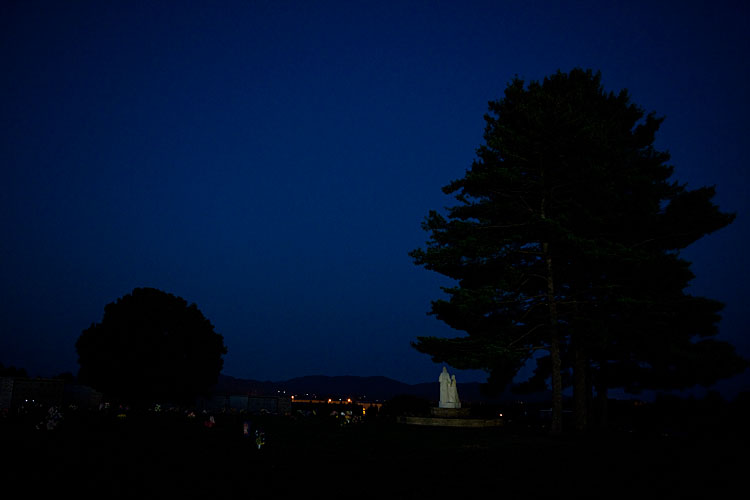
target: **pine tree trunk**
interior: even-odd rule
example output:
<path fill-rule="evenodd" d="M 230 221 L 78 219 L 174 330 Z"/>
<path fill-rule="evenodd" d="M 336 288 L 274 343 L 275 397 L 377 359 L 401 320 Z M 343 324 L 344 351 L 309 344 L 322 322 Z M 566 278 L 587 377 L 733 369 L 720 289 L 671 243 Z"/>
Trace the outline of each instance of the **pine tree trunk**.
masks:
<path fill-rule="evenodd" d="M 576 431 L 583 432 L 587 430 L 590 424 L 589 420 L 591 391 L 591 378 L 589 370 L 589 364 L 585 347 L 585 339 L 582 333 L 578 332 L 571 334 L 571 342 L 573 349 L 574 361 L 573 359 L 574 397 L 575 425 Z M 578 304 L 574 303 L 575 317 L 579 316 Z"/>
<path fill-rule="evenodd" d="M 585 354 L 581 345 L 580 339 L 574 337 L 573 341 L 574 357 L 573 375 L 574 379 L 574 400 L 575 422 L 575 427 L 577 431 L 582 432 L 586 430 L 588 425 L 587 417 L 588 415 L 588 387 L 586 374 L 587 368 L 587 362 Z"/>
<path fill-rule="evenodd" d="M 554 293 L 555 291 L 552 270 L 552 259 L 549 250 L 549 244 L 545 242 L 543 248 L 547 269 L 547 299 L 549 312 L 550 340 L 550 353 L 552 364 L 552 387 L 553 391 L 552 410 L 552 418 L 551 433 L 558 434 L 562 432 L 562 382 L 560 345 L 558 329 L 557 306 Z"/>
<path fill-rule="evenodd" d="M 588 357 L 585 371 L 586 375 L 586 412 L 587 418 L 586 420 L 587 430 L 589 430 L 593 427 L 595 419 L 594 413 L 594 402 L 593 398 L 594 390 L 594 385 L 593 383 L 594 377 L 592 372 L 591 359 Z"/>
<path fill-rule="evenodd" d="M 552 418 L 551 433 L 559 435 L 562 431 L 562 389 L 561 358 L 557 328 L 552 329 L 550 344 L 550 353 L 552 361 L 552 386 L 553 390 L 552 407 Z"/>
<path fill-rule="evenodd" d="M 607 384 L 607 361 L 601 361 L 600 364 L 599 374 L 596 387 L 599 418 L 599 428 L 604 431 L 608 426 L 608 407 Z"/>

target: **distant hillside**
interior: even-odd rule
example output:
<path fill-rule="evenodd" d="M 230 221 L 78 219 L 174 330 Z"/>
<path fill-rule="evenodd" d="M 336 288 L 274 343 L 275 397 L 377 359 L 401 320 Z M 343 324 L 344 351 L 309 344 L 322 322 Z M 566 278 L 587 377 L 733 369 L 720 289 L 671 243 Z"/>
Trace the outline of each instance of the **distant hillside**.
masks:
<path fill-rule="evenodd" d="M 399 395 L 412 395 L 435 401 L 439 399 L 439 383 L 406 384 L 383 376 L 362 377 L 356 376 L 306 376 L 278 382 L 241 379 L 221 374 L 214 391 L 223 393 L 257 395 L 274 395 L 282 392 L 291 395 L 321 399 L 328 398 L 346 398 L 370 400 L 387 400 Z M 458 382 L 459 399 L 466 402 L 503 401 L 511 399 L 536 400 L 548 397 L 543 394 L 518 396 L 508 391 L 497 398 L 489 398 L 482 395 L 480 391 L 481 384 L 476 382 L 462 383 Z"/>

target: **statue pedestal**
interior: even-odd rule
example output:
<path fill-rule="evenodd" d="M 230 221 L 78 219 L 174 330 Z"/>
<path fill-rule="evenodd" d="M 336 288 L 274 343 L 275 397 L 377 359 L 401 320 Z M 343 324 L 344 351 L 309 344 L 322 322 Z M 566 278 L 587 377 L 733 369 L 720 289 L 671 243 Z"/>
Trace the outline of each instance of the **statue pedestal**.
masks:
<path fill-rule="evenodd" d="M 430 412 L 431 416 L 441 418 L 466 418 L 470 416 L 470 408 L 449 408 L 431 407 Z"/>
<path fill-rule="evenodd" d="M 431 407 L 431 416 L 427 417 L 403 416 L 397 418 L 398 423 L 414 425 L 429 426 L 454 427 L 501 427 L 505 421 L 501 418 L 488 419 L 484 418 L 471 418 L 470 412 L 470 408 L 447 408 Z"/>

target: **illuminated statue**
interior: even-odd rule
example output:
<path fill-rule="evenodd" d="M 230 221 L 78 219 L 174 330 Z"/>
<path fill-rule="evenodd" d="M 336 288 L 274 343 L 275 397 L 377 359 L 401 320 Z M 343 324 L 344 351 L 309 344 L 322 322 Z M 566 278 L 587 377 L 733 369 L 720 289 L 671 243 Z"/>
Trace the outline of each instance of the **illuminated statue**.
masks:
<path fill-rule="evenodd" d="M 458 394 L 456 379 L 455 374 L 452 377 L 449 394 L 449 402 L 452 402 L 454 404 L 453 408 L 460 408 L 461 406 Z"/>
<path fill-rule="evenodd" d="M 438 380 L 440 384 L 440 395 L 439 408 L 460 408 L 460 402 L 458 398 L 457 384 L 456 383 L 455 375 L 451 376 L 448 372 L 446 367 L 444 366 Z"/>

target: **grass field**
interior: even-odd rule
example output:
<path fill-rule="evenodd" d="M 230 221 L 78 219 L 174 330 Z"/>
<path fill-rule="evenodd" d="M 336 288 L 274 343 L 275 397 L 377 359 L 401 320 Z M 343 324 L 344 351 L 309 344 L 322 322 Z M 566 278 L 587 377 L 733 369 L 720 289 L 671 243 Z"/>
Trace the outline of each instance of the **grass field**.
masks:
<path fill-rule="evenodd" d="M 538 431 L 504 428 L 473 429 L 408 426 L 383 418 L 342 425 L 332 417 L 299 418 L 218 413 L 214 428 L 205 427 L 205 416 L 188 417 L 183 413 L 128 413 L 124 416 L 81 413 L 66 415 L 54 431 L 36 429 L 30 420 L 5 419 L 1 424 L 4 485 L 20 485 L 22 494 L 73 494 L 75 498 L 307 498 L 313 496 L 367 498 L 444 498 L 448 494 L 466 498 L 520 498 L 526 496 L 548 496 L 561 493 L 602 498 L 651 495 L 682 496 L 691 494 L 723 498 L 746 479 L 749 464 L 747 439 L 678 437 L 626 433 L 551 437 Z M 263 429 L 266 443 L 258 450 L 253 433 Z M 243 435 L 243 422 L 249 422 L 250 437 Z"/>

